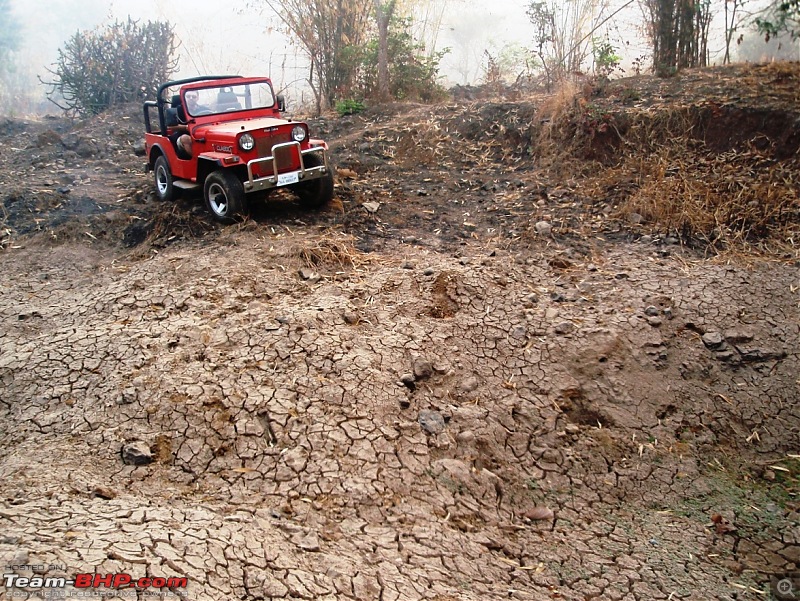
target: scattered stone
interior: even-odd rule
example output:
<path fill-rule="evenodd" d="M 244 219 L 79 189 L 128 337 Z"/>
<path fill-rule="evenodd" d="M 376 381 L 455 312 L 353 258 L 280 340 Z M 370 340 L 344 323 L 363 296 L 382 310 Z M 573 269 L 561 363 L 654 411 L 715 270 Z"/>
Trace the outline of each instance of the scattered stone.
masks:
<path fill-rule="evenodd" d="M 478 388 L 480 383 L 477 377 L 473 376 L 470 376 L 460 383 L 458 389 L 460 393 L 465 394 L 470 393 L 474 391 Z"/>
<path fill-rule="evenodd" d="M 92 493 L 92 497 L 105 499 L 106 500 L 110 500 L 116 498 L 117 495 L 116 492 L 109 488 L 101 486 L 98 486 L 93 489 Z"/>
<path fill-rule="evenodd" d="M 598 271 L 598 267 L 595 264 L 591 263 L 587 265 L 587 270 L 590 272 L 596 272 Z"/>
<path fill-rule="evenodd" d="M 534 226 L 536 233 L 545 236 L 552 234 L 552 226 L 549 222 L 543 221 L 538 221 Z"/>
<path fill-rule="evenodd" d="M 421 357 L 418 357 L 413 360 L 413 371 L 416 379 L 421 380 L 429 378 L 433 375 L 434 371 L 433 366 L 431 362 Z"/>
<path fill-rule="evenodd" d="M 669 236 L 664 239 L 664 244 L 669 245 L 677 245 L 679 242 L 678 238 L 671 236 Z"/>
<path fill-rule="evenodd" d="M 129 387 L 124 389 L 117 399 L 117 404 L 121 405 L 125 405 L 134 403 L 138 398 L 138 393 L 136 389 L 132 387 Z"/>
<path fill-rule="evenodd" d="M 786 351 L 780 350 L 773 350 L 758 348 L 746 348 L 736 347 L 741 356 L 742 361 L 756 363 L 784 359 L 787 355 Z"/>
<path fill-rule="evenodd" d="M 652 242 L 652 236 L 648 235 L 644 235 L 639 238 L 639 242 L 643 244 L 651 244 Z"/>
<path fill-rule="evenodd" d="M 647 320 L 650 326 L 654 327 L 658 327 L 662 325 L 663 321 L 660 317 L 656 316 L 652 316 L 647 318 Z"/>
<path fill-rule="evenodd" d="M 310 281 L 312 283 L 319 281 L 320 277 L 313 269 L 306 267 L 302 267 L 298 272 L 301 278 L 304 280 Z"/>
<path fill-rule="evenodd" d="M 413 373 L 405 373 L 400 376 L 400 382 L 405 386 L 412 390 L 415 390 L 415 385 L 416 379 Z"/>
<path fill-rule="evenodd" d="M 70 194 L 71 193 L 71 189 L 67 186 L 61 186 L 63 187 L 58 187 L 56 190 L 57 193 L 64 195 Z"/>
<path fill-rule="evenodd" d="M 657 316 L 661 313 L 657 307 L 651 305 L 646 308 L 644 312 L 646 316 Z"/>
<path fill-rule="evenodd" d="M 470 263 L 470 259 L 467 257 L 461 257 L 459 261 L 461 265 L 467 265 Z"/>
<path fill-rule="evenodd" d="M 465 430 L 461 432 L 456 436 L 457 442 L 464 444 L 469 444 L 475 441 L 476 437 L 475 433 L 470 430 Z"/>
<path fill-rule="evenodd" d="M 640 224 L 644 222 L 644 218 L 641 214 L 633 212 L 628 215 L 628 221 L 632 224 L 636 225 Z"/>
<path fill-rule="evenodd" d="M 319 536 L 314 532 L 309 532 L 307 535 L 296 537 L 294 541 L 297 546 L 304 551 L 309 552 L 320 552 Z"/>
<path fill-rule="evenodd" d="M 412 270 L 416 267 L 415 266 L 412 262 L 408 261 L 406 261 L 402 263 L 401 268 L 404 269 L 408 270 Z"/>
<path fill-rule="evenodd" d="M 515 339 L 526 339 L 527 331 L 524 325 L 516 325 L 511 328 L 510 336 Z"/>
<path fill-rule="evenodd" d="M 547 507 L 543 506 L 537 506 L 529 510 L 528 510 L 523 514 L 526 519 L 533 521 L 539 521 L 552 520 L 554 517 L 554 512 Z"/>
<path fill-rule="evenodd" d="M 554 332 L 558 335 L 567 335 L 575 331 L 576 327 L 572 322 L 565 321 L 558 324 L 554 327 Z"/>
<path fill-rule="evenodd" d="M 418 421 L 423 430 L 429 434 L 434 435 L 438 434 L 444 430 L 445 426 L 445 421 L 442 415 L 438 411 L 428 410 L 421 410 L 419 413 Z"/>
<path fill-rule="evenodd" d="M 148 445 L 142 441 L 133 441 L 122 446 L 121 453 L 123 462 L 127 465 L 137 465 L 135 466 L 146 465 L 152 463 L 153 457 L 150 449 Z"/>
<path fill-rule="evenodd" d="M 373 214 L 378 211 L 380 207 L 380 202 L 370 201 L 363 203 L 363 207 L 368 213 Z"/>
<path fill-rule="evenodd" d="M 702 335 L 702 340 L 704 344 L 707 348 L 714 349 L 719 348 L 722 344 L 724 342 L 724 338 L 720 332 L 707 332 Z"/>
<path fill-rule="evenodd" d="M 723 335 L 726 341 L 733 344 L 739 344 L 749 342 L 753 340 L 754 336 L 753 332 L 751 330 L 742 328 L 733 328 L 725 330 Z"/>
<path fill-rule="evenodd" d="M 423 275 L 427 276 L 431 276 L 435 274 L 435 270 L 433 268 L 429 267 L 423 271 Z"/>
<path fill-rule="evenodd" d="M 565 430 L 566 433 L 572 435 L 580 433 L 580 426 L 576 424 L 572 423 L 570 423 L 566 425 Z"/>
<path fill-rule="evenodd" d="M 355 312 L 347 311 L 343 313 L 343 318 L 346 324 L 351 325 L 357 325 L 359 322 L 359 317 Z"/>
<path fill-rule="evenodd" d="M 717 351 L 715 357 L 720 361 L 724 362 L 737 363 L 738 355 L 732 350 L 724 350 L 722 351 Z"/>

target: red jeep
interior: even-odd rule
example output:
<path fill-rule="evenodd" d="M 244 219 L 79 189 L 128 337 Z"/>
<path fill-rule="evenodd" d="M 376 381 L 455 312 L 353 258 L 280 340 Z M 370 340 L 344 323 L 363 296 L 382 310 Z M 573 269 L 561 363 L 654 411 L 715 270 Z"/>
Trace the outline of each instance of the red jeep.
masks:
<path fill-rule="evenodd" d="M 224 223 L 231 223 L 247 212 L 247 194 L 285 186 L 295 191 L 303 205 L 316 208 L 331 200 L 333 193 L 333 174 L 328 158 L 327 145 L 324 141 L 310 138 L 307 124 L 281 118 L 280 112 L 285 110 L 283 98 L 275 95 L 270 80 L 264 77 L 248 78 L 237 76 L 207 76 L 167 82 L 159 86 L 157 100 L 144 102 L 145 140 L 148 162 L 147 169 L 153 171 L 157 196 L 163 201 L 171 200 L 175 189 L 203 189 L 205 202 L 215 219 Z M 151 109 L 157 109 L 158 124 L 151 122 Z"/>

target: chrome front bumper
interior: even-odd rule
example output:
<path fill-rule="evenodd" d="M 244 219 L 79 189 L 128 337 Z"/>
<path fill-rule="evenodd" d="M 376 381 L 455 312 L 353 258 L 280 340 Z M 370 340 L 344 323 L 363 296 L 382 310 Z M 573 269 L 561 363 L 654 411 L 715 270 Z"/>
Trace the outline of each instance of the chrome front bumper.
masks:
<path fill-rule="evenodd" d="M 245 192 L 255 192 L 292 184 L 321 178 L 327 175 L 330 170 L 327 153 L 324 147 L 318 146 L 302 151 L 298 142 L 288 142 L 273 146 L 271 156 L 251 160 L 247 164 L 247 180 L 243 182 Z M 279 174 L 277 163 L 274 158 L 276 150 L 297 146 L 297 151 L 301 159 L 301 168 L 296 171 Z M 271 163 L 271 168 L 273 175 L 257 178 L 253 174 L 253 167 L 266 163 Z M 322 154 L 323 164 L 319 166 L 306 167 L 304 157 L 313 153 Z"/>

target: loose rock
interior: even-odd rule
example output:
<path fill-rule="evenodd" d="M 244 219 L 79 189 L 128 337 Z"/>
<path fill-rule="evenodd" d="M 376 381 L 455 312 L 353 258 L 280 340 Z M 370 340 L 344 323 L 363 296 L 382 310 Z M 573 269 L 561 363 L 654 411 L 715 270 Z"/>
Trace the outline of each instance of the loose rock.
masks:
<path fill-rule="evenodd" d="M 702 340 L 704 344 L 707 348 L 714 349 L 719 348 L 722 344 L 724 342 L 724 338 L 720 332 L 708 332 L 702 335 Z"/>
<path fill-rule="evenodd" d="M 148 445 L 142 441 L 136 441 L 124 444 L 121 451 L 123 463 L 136 466 L 145 465 L 152 463 L 153 457 L 150 449 Z"/>
<path fill-rule="evenodd" d="M 572 322 L 561 322 L 554 327 L 554 332 L 559 335 L 566 335 L 571 333 L 575 331 L 576 327 Z"/>
<path fill-rule="evenodd" d="M 429 434 L 436 435 L 443 431 L 445 427 L 445 422 L 443 416 L 439 412 L 431 410 L 421 410 L 419 414 L 418 420 L 423 430 Z"/>
<path fill-rule="evenodd" d="M 419 357 L 414 359 L 413 364 L 413 371 L 416 378 L 420 380 L 429 378 L 433 375 L 434 371 L 432 363 L 424 358 Z"/>

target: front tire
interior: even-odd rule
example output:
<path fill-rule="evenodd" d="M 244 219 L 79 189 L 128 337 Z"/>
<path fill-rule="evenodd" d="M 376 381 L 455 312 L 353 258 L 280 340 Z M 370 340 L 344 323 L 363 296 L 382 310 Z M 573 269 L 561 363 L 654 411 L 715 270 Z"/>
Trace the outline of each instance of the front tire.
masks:
<path fill-rule="evenodd" d="M 160 201 L 167 202 L 173 200 L 174 196 L 174 192 L 173 177 L 170 170 L 168 162 L 165 156 L 161 155 L 156 159 L 154 167 L 154 176 L 155 192 Z"/>
<path fill-rule="evenodd" d="M 246 216 L 247 208 L 243 184 L 235 174 L 228 170 L 217 170 L 210 174 L 205 181 L 204 190 L 204 196 L 206 204 L 214 219 L 222 223 L 230 224 Z"/>
<path fill-rule="evenodd" d="M 324 177 L 299 184 L 295 188 L 301 204 L 304 208 L 314 209 L 318 208 L 330 202 L 333 197 L 334 185 L 332 169 L 329 169 Z M 314 153 L 303 156 L 305 168 L 316 167 L 324 165 L 324 160 L 319 153 Z"/>

